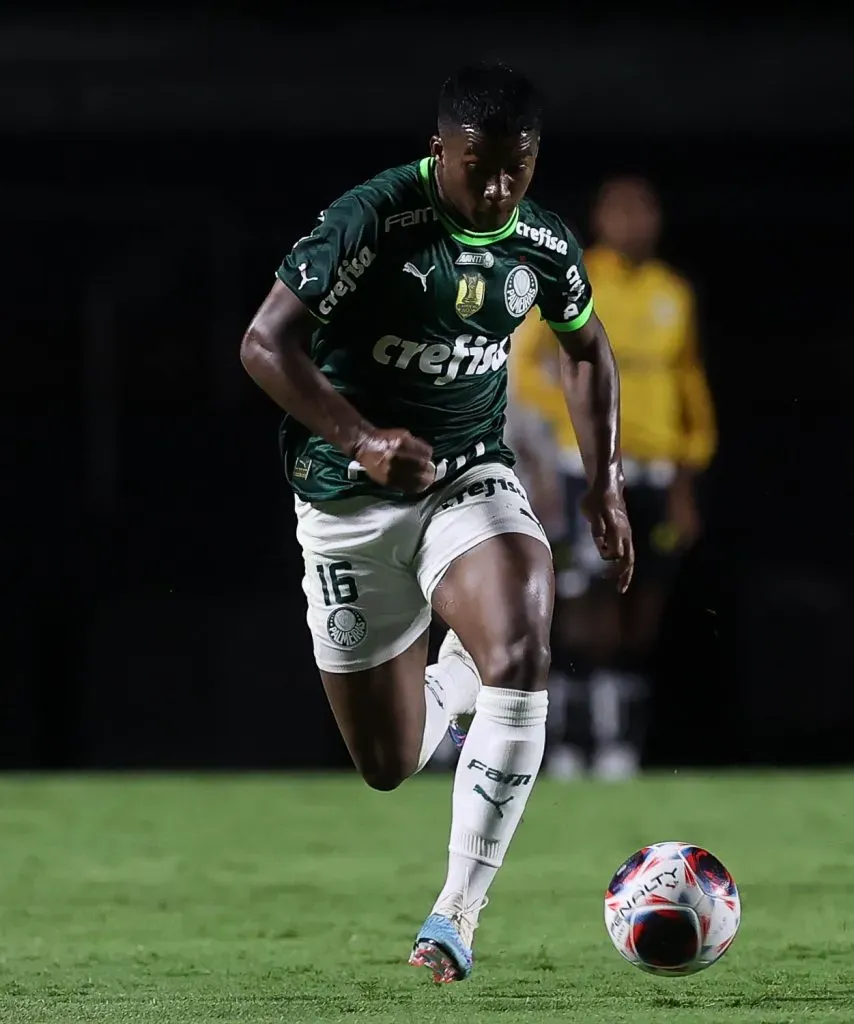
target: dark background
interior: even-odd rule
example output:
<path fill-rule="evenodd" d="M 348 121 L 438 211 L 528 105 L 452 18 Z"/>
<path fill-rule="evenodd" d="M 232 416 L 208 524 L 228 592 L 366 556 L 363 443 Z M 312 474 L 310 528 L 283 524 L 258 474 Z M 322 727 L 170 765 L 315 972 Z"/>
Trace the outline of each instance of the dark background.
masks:
<path fill-rule="evenodd" d="M 0 766 L 17 768 L 108 767 L 326 767 L 346 764 L 321 694 L 306 632 L 291 506 L 277 463 L 276 410 L 246 377 L 237 358 L 241 334 L 271 284 L 279 259 L 327 203 L 355 182 L 426 152 L 437 86 L 459 60 L 500 55 L 535 75 L 549 96 L 549 120 L 533 195 L 585 233 L 588 200 L 602 176 L 619 170 L 647 174 L 661 191 L 667 216 L 663 255 L 694 279 L 701 297 L 704 348 L 720 424 L 720 451 L 703 487 L 708 536 L 685 564 L 658 652 L 654 726 L 646 757 L 651 765 L 854 761 L 850 599 L 852 462 L 845 388 L 852 378 L 850 147 L 854 137 L 854 43 L 845 23 L 816 14 L 664 17 L 652 8 L 543 14 L 534 3 L 484 17 L 455 3 L 350 7 L 262 18 L 250 4 L 240 19 L 187 8 L 76 12 L 30 4 L 25 15 L 0 14 L 0 210 L 3 228 L 2 549 L 6 602 L 0 711 Z"/>

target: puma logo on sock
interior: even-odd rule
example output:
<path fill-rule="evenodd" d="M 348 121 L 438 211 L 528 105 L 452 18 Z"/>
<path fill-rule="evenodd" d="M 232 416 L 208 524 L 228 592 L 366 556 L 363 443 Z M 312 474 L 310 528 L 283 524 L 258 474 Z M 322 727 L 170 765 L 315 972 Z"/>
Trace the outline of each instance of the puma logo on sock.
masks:
<path fill-rule="evenodd" d="M 494 806 L 500 818 L 504 817 L 503 807 L 515 798 L 512 795 L 503 801 L 499 801 L 493 798 L 478 784 L 473 787 L 473 791 L 482 797 L 485 801 Z"/>

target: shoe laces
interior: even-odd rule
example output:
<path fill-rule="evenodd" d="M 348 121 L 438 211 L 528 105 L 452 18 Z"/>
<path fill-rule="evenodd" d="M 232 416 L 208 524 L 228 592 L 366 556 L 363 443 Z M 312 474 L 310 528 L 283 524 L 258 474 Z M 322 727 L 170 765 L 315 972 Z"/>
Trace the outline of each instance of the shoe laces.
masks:
<path fill-rule="evenodd" d="M 457 930 L 463 943 L 470 949 L 473 945 L 474 934 L 479 922 L 479 914 L 489 901 L 487 896 L 478 903 L 468 903 L 464 894 L 452 894 L 445 899 L 436 907 L 434 912 L 450 920 Z"/>

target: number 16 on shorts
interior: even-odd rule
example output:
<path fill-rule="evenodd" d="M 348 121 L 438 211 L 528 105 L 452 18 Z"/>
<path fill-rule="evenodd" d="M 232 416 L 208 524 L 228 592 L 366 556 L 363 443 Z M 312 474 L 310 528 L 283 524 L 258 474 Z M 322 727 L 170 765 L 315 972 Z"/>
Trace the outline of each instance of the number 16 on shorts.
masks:
<path fill-rule="evenodd" d="M 316 565 L 316 571 L 320 581 L 324 602 L 327 607 L 355 603 L 358 599 L 358 591 L 354 577 L 345 573 L 352 571 L 352 563 L 348 561 L 336 561 L 327 565 L 321 564 Z"/>
<path fill-rule="evenodd" d="M 367 633 L 367 624 L 361 612 L 357 608 L 340 606 L 356 604 L 359 596 L 355 578 L 349 574 L 352 570 L 352 563 L 348 561 L 338 561 L 327 564 L 317 564 L 315 568 L 320 584 L 325 606 L 333 609 L 327 617 L 326 629 L 331 641 L 341 647 L 354 647 L 363 641 Z"/>

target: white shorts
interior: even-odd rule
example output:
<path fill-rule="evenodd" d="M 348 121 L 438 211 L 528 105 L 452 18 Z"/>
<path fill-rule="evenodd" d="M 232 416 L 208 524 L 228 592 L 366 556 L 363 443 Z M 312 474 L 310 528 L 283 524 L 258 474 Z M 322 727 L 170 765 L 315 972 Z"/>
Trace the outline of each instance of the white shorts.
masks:
<path fill-rule="evenodd" d="M 507 533 L 531 535 L 548 547 L 548 541 L 529 504 L 527 494 L 512 470 L 496 462 L 475 466 L 417 503 L 395 503 L 368 496 L 311 504 L 296 498 L 297 538 L 303 550 L 305 565 L 303 588 L 308 600 L 307 619 L 313 640 L 316 663 L 321 670 L 336 673 L 356 672 L 378 666 L 404 652 L 430 626 L 432 593 L 452 561 L 488 538 Z"/>

